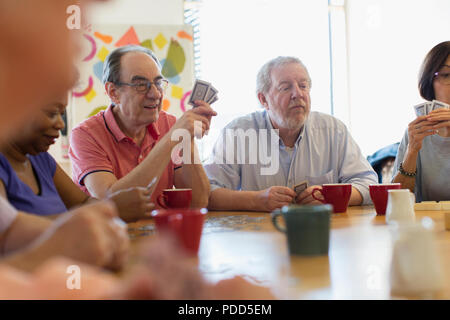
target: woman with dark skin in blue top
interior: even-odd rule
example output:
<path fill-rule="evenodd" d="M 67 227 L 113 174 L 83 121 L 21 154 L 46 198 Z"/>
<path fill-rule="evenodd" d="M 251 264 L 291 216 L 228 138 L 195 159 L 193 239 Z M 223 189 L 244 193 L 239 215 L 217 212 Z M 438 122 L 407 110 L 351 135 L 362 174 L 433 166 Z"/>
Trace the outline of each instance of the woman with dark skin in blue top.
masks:
<path fill-rule="evenodd" d="M 50 146 L 54 144 L 65 124 L 62 118 L 67 104 L 67 94 L 44 107 L 41 111 L 13 142 L 5 144 L 0 150 L 0 195 L 8 199 L 10 203 L 19 210 L 52 218 L 72 208 L 96 199 L 90 197 L 82 191 L 78 187 L 64 171 L 47 152 Z M 116 204 L 121 218 L 127 222 L 134 221 L 147 217 L 155 206 L 150 201 L 151 190 L 144 188 L 136 187 L 114 193 L 108 197 Z"/>

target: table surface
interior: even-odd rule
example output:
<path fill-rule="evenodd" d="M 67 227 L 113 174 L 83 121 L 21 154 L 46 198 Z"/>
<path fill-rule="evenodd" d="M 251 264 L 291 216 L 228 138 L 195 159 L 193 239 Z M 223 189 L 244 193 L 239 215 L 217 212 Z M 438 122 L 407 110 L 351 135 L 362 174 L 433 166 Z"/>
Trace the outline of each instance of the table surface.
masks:
<path fill-rule="evenodd" d="M 330 246 L 328 256 L 308 257 L 289 256 L 286 236 L 275 229 L 271 222 L 271 215 L 267 213 L 243 212 L 209 212 L 205 221 L 198 258 L 195 262 L 206 280 L 214 282 L 239 275 L 253 283 L 270 287 L 275 296 L 284 299 L 401 299 L 406 298 L 392 295 L 390 288 L 390 272 L 393 242 L 392 234 L 383 216 L 377 216 L 372 205 L 362 207 L 349 207 L 346 213 L 333 214 L 331 220 Z M 443 289 L 428 298 L 439 299 L 450 299 L 450 260 L 450 231 L 445 230 L 445 211 L 416 211 L 416 221 L 428 215 L 435 223 L 434 230 L 435 240 L 444 276 Z M 139 239 L 151 237 L 156 233 L 151 219 L 128 224 L 133 247 Z"/>

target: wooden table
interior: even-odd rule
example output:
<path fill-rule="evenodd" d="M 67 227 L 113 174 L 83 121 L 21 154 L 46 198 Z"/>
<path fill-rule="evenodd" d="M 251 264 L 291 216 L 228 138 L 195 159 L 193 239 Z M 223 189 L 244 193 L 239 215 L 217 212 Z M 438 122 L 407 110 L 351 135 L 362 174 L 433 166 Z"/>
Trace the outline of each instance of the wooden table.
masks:
<path fill-rule="evenodd" d="M 292 299 L 391 299 L 404 298 L 391 295 L 389 277 L 393 243 L 391 232 L 385 222 L 385 216 L 377 216 L 373 206 L 350 207 L 346 213 L 332 214 L 329 256 L 309 257 L 289 257 L 285 235 L 274 229 L 269 213 L 235 212 L 209 212 L 204 227 L 198 259 L 198 267 L 205 278 L 213 282 L 239 275 L 254 283 L 270 287 L 277 297 Z M 450 299 L 450 231 L 445 230 L 444 211 L 416 211 L 416 222 L 427 215 L 434 220 L 436 241 L 444 275 L 444 289 L 430 298 Z M 132 238 L 139 239 L 146 236 L 152 236 L 153 224 L 151 220 L 144 220 L 129 225 Z"/>

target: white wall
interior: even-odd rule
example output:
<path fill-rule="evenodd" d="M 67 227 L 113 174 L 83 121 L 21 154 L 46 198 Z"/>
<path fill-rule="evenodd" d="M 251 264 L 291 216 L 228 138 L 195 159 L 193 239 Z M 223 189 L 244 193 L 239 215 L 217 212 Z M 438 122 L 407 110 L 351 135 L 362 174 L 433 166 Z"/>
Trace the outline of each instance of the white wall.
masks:
<path fill-rule="evenodd" d="M 183 0 L 111 0 L 106 3 L 98 3 L 92 6 L 89 20 L 97 24 L 109 24 L 113 23 L 124 24 L 128 24 L 132 23 L 137 24 L 184 24 L 184 11 Z"/>
<path fill-rule="evenodd" d="M 450 39 L 450 0 L 347 0 L 348 54 L 350 101 L 350 119 L 352 135 L 361 147 L 364 154 L 368 155 L 385 146 L 400 141 L 408 124 L 415 118 L 413 106 L 423 101 L 418 92 L 417 79 L 419 68 L 427 52 L 436 44 Z"/>

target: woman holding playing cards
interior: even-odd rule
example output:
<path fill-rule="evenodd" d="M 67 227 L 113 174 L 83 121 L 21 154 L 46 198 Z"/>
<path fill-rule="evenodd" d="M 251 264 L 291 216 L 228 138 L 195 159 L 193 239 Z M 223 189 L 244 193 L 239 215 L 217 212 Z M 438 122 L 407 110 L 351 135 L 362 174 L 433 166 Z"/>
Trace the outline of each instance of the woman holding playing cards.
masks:
<path fill-rule="evenodd" d="M 437 45 L 427 54 L 421 68 L 418 85 L 421 96 L 430 102 L 423 107 L 424 115 L 420 115 L 410 123 L 399 147 L 394 169 L 393 182 L 400 182 L 404 188 L 408 188 L 415 193 L 416 201 L 435 201 L 450 200 L 450 186 L 448 182 L 450 177 L 450 111 L 449 107 L 450 101 L 450 40 Z"/>

